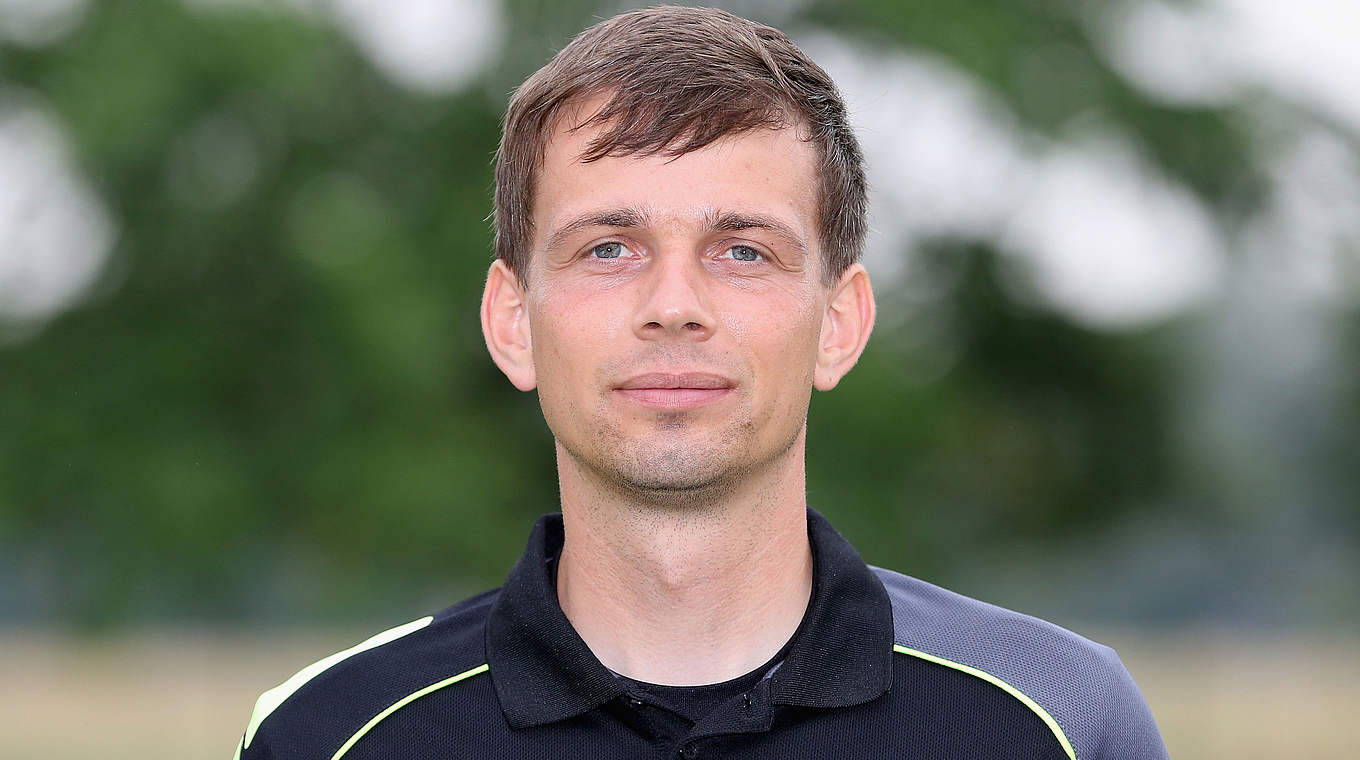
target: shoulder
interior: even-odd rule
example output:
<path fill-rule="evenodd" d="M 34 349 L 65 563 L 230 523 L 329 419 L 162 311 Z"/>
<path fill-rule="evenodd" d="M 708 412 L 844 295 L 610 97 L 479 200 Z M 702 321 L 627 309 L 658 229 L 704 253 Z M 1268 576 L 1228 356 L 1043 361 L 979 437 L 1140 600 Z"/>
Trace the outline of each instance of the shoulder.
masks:
<path fill-rule="evenodd" d="M 350 738 L 362 733 L 368 723 L 414 694 L 479 676 L 487 671 L 484 640 L 485 622 L 500 590 L 493 590 L 473 597 L 443 611 L 378 633 L 357 645 L 314 662 L 259 697 L 237 750 L 237 760 L 260 760 L 288 757 L 332 757 Z"/>
<path fill-rule="evenodd" d="M 1046 621 L 982 602 L 889 570 L 872 568 L 884 586 L 892 606 L 895 650 L 899 655 L 929 660 L 988 681 L 1011 694 L 1044 719 L 1074 760 L 1116 760 L 1166 757 L 1166 752 L 1147 705 L 1133 680 L 1113 650 Z"/>

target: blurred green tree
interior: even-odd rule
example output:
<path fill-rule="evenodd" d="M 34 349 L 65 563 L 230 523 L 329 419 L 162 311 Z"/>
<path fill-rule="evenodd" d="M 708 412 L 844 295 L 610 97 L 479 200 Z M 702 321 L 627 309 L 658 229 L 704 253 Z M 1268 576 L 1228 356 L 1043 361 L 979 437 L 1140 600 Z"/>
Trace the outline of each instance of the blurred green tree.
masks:
<path fill-rule="evenodd" d="M 445 96 L 407 92 L 383 78 L 335 26 L 281 6 L 148 1 L 93 3 L 74 33 L 45 47 L 0 46 L 0 95 L 30 92 L 65 124 L 78 166 L 106 201 L 120 229 L 111 264 L 93 295 L 30 338 L 0 347 L 0 572 L 14 575 L 3 617 L 102 625 L 130 619 L 347 619 L 434 605 L 498 581 L 518 554 L 528 524 L 557 503 L 551 440 L 531 398 L 514 392 L 484 355 L 476 310 L 490 250 L 491 163 L 506 92 L 602 9 L 588 2 L 506 1 L 509 34 L 495 64 L 470 85 Z M 1177 429 L 1185 321 L 1115 335 L 1085 327 L 1059 312 L 1019 301 L 1005 286 L 1001 252 L 988 242 L 942 239 L 917 252 L 914 272 L 951 269 L 948 289 L 930 313 L 908 318 L 891 290 L 879 291 L 885 319 L 861 365 L 835 393 L 816 395 L 810 421 L 809 498 L 856 541 L 868 559 L 948 583 L 974 557 L 1014 544 L 1050 547 L 1099 535 L 1133 513 L 1168 516 L 1188 500 L 1214 504 L 1213 489 L 1190 478 Z M 1229 109 L 1159 106 L 1125 84 L 1092 48 L 1076 2 L 813 2 L 777 22 L 788 28 L 822 27 L 933 51 L 989 84 L 1031 130 L 1057 137 L 1071 120 L 1094 110 L 1135 136 L 1162 168 L 1224 216 L 1249 212 L 1262 192 L 1258 167 Z M 923 375 L 920 330 L 947 325 L 949 360 Z M 1333 439 L 1329 472 L 1344 472 L 1354 435 Z M 1354 474 L 1335 478 L 1338 504 L 1356 504 Z"/>

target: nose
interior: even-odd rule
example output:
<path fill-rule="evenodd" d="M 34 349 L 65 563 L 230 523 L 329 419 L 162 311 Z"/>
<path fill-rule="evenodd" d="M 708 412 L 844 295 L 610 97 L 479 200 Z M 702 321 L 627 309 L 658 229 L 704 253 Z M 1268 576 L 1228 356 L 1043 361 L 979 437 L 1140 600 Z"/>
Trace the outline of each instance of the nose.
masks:
<path fill-rule="evenodd" d="M 706 340 L 713 334 L 715 322 L 709 302 L 706 281 L 707 274 L 698 260 L 694 257 L 677 252 L 670 256 L 668 252 L 656 257 L 643 277 L 643 288 L 634 319 L 634 333 L 643 340 L 678 340 L 701 341 Z"/>

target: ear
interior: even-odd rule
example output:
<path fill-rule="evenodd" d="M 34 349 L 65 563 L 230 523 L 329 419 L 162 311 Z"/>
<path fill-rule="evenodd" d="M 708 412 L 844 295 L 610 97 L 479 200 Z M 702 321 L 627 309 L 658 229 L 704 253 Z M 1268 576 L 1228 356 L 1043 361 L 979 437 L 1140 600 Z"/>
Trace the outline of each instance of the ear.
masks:
<path fill-rule="evenodd" d="M 868 274 L 860 263 L 850 267 L 831 290 L 822 326 L 813 385 L 821 391 L 831 390 L 854 365 L 864 350 L 873 328 L 876 308 Z"/>
<path fill-rule="evenodd" d="M 518 390 L 527 391 L 534 389 L 536 385 L 529 320 L 522 285 L 508 265 L 498 258 L 490 267 L 484 291 L 480 313 L 483 332 L 489 353 L 496 364 Z"/>

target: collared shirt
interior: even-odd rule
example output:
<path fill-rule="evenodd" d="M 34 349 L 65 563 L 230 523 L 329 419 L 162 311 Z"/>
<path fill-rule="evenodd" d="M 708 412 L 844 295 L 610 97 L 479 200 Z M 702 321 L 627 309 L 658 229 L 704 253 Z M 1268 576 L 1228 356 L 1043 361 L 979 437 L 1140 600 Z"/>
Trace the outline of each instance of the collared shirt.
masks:
<path fill-rule="evenodd" d="M 808 609 L 783 658 L 748 689 L 721 702 L 695 721 L 667 708 L 603 666 L 575 631 L 558 604 L 549 564 L 559 554 L 564 536 L 560 515 L 548 515 L 536 524 L 526 550 L 501 589 L 471 598 L 436 615 L 398 627 L 310 666 L 260 698 L 237 753 L 241 760 L 321 758 L 631 758 L 917 758 L 1122 760 L 1166 758 L 1166 752 L 1142 697 L 1113 651 L 1044 622 L 975 601 L 896 573 L 869 567 L 825 519 L 810 509 L 808 522 L 815 574 Z"/>

